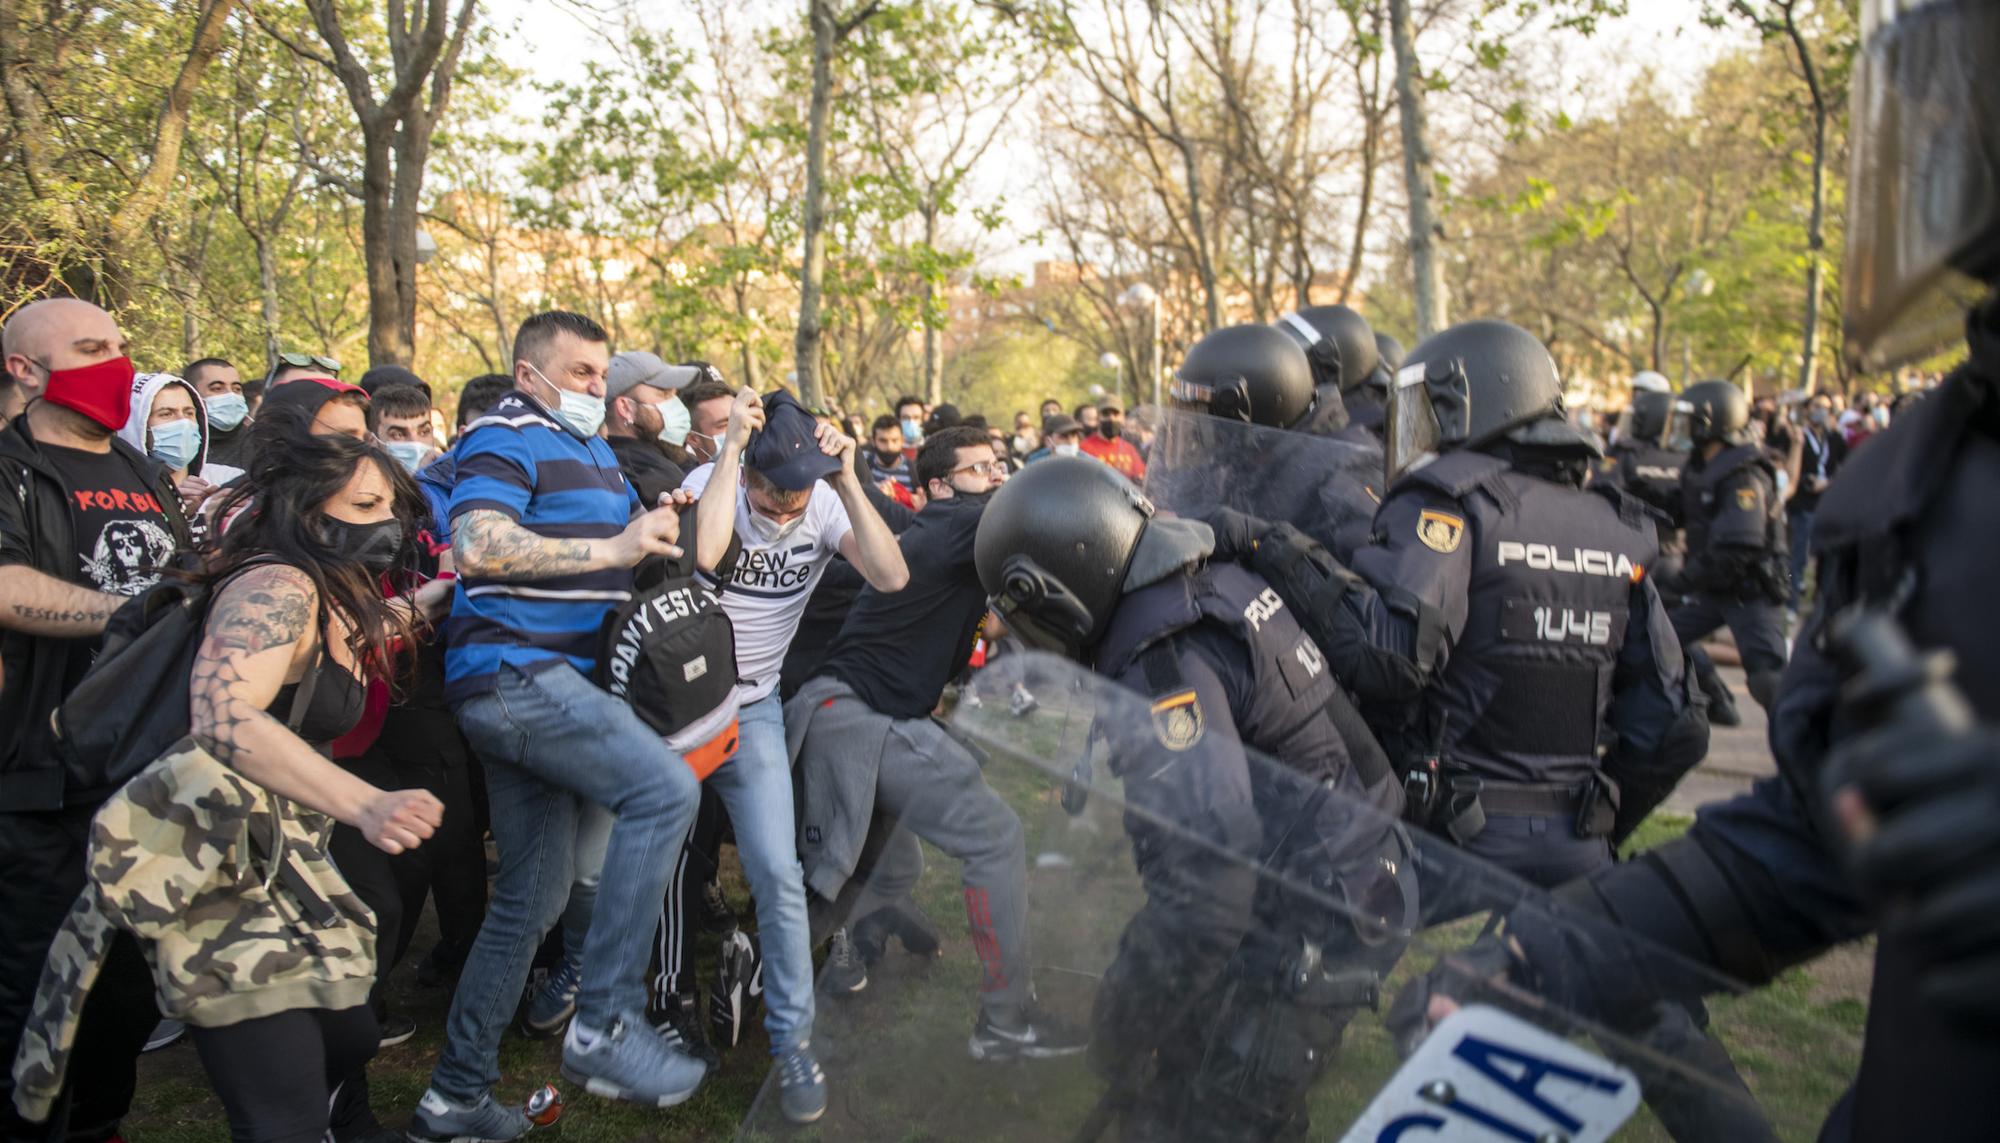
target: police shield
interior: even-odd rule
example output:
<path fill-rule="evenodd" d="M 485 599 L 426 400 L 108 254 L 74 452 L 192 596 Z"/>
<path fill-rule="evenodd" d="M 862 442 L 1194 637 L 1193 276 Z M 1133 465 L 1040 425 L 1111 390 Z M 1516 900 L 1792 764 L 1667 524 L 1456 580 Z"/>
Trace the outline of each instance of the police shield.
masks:
<path fill-rule="evenodd" d="M 816 935 L 843 925 L 863 946 L 867 984 L 822 969 L 812 1043 L 827 1076 L 831 1104 L 809 1137 L 828 1140 L 1664 1139 L 1676 1138 L 1811 1138 L 1859 1060 L 1860 1004 L 1817 994 L 1816 978 L 1798 973 L 1757 995 L 1419 832 L 1326 779 L 1313 761 L 1215 750 L 1229 719 L 1189 696 L 1137 694 L 1053 655 L 1005 654 L 978 671 L 933 743 L 925 721 L 892 730 L 933 744 L 938 788 L 997 800 L 1020 827 L 970 839 L 942 829 L 935 844 L 878 820 L 836 900 L 813 903 Z M 774 1068 L 743 1126 L 742 1138 L 790 1138 Z M 937 957 L 908 951 L 884 903 L 921 910 L 944 936 Z M 1173 770 L 1227 755 L 1243 763 L 1177 783 Z M 1166 787 L 1211 792 L 1192 801 L 1159 796 Z"/>
<path fill-rule="evenodd" d="M 1145 490 L 1157 507 L 1185 516 L 1203 516 L 1215 509 L 1229 509 L 1269 521 L 1291 523 L 1343 559 L 1367 538 L 1382 492 L 1384 466 L 1380 447 L 1359 429 L 1327 437 L 1224 420 L 1193 411 L 1175 410 L 1161 413 L 1148 468 Z"/>

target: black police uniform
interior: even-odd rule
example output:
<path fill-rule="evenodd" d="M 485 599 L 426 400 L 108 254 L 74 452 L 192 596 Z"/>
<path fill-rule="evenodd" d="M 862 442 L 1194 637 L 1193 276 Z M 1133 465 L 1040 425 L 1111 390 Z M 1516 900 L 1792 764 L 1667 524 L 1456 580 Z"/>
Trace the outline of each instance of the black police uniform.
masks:
<path fill-rule="evenodd" d="M 1120 599 L 1095 654 L 1095 668 L 1151 702 L 1151 724 L 1104 728 L 1131 808 L 1125 818 L 1148 899 L 1121 937 L 1119 953 L 1099 992 L 1092 1049 L 1095 1063 L 1115 1075 L 1157 1051 L 1158 1070 L 1144 1082 L 1127 1122 L 1127 1138 L 1253 1139 L 1293 1132 L 1306 1095 L 1357 1009 L 1370 1004 L 1403 945 L 1391 936 L 1416 918 L 1416 888 L 1408 841 L 1397 822 L 1402 795 L 1381 752 L 1350 757 L 1340 724 L 1358 719 L 1318 649 L 1269 585 L 1239 564 L 1216 563 L 1139 588 Z M 1287 895 L 1280 882 L 1362 903 L 1387 926 L 1376 930 Z M 1245 746 L 1286 765 L 1251 765 Z M 1259 878 L 1259 861 L 1279 876 Z"/>
<path fill-rule="evenodd" d="M 1687 688 L 1680 649 L 1645 572 L 1658 549 L 1650 513 L 1615 490 L 1586 492 L 1516 470 L 1505 460 L 1478 452 L 1454 450 L 1403 477 L 1375 519 L 1375 543 L 1358 551 L 1335 605 L 1310 616 L 1339 673 L 1374 719 L 1378 702 L 1399 711 L 1390 750 L 1416 796 L 1429 806 L 1412 812 L 1474 853 L 1539 885 L 1555 885 L 1611 861 L 1607 838 L 1619 823 L 1614 788 L 1600 767 L 1599 742 L 1613 742 L 1612 759 L 1639 769 L 1665 759 L 1666 786 L 1706 751 L 1705 723 Z M 1444 918 L 1463 905 L 1446 892 L 1426 897 L 1427 914 Z M 1258 563 L 1285 561 L 1282 545 L 1269 544 Z M 1635 792 L 1635 805 L 1656 802 L 1665 788 Z"/>
<path fill-rule="evenodd" d="M 1667 448 L 1652 442 L 1624 437 L 1611 446 L 1595 480 L 1606 482 L 1636 498 L 1661 515 L 1657 523 L 1660 551 L 1648 573 L 1663 596 L 1672 597 L 1680 585 L 1686 550 L 1682 519 L 1683 505 L 1682 480 L 1687 457 L 1685 451 Z"/>
<path fill-rule="evenodd" d="M 1790 592 L 1784 515 L 1776 497 L 1776 471 L 1760 446 L 1738 443 L 1704 460 L 1698 448 L 1688 458 L 1682 481 L 1682 513 L 1687 539 L 1687 555 L 1682 577 L 1682 594 L 1669 612 L 1681 643 L 1689 646 L 1727 623 L 1742 657 L 1752 695 L 1767 709 L 1787 658 L 1783 605 Z"/>
<path fill-rule="evenodd" d="M 1959 663 L 1954 679 L 1983 726 L 2000 721 L 2000 648 L 1989 623 L 1967 620 L 1990 615 L 1990 570 L 2000 558 L 2000 529 L 1993 528 L 1990 492 L 2000 482 L 2000 320 L 1972 322 L 1973 361 L 1854 456 L 1823 498 L 1814 536 L 1822 592 L 1771 708 L 1771 741 L 1781 772 L 1738 799 L 1704 809 L 1685 836 L 1559 892 L 1585 912 L 1608 915 L 1639 937 L 1753 986 L 1873 930 L 1876 922 L 1811 808 L 1824 796 L 1819 781 L 1829 752 L 1865 731 L 1842 698 L 1843 674 L 1819 647 L 1825 624 L 1858 602 L 1891 610 L 1919 649 L 1951 651 Z M 1917 993 L 1928 972 L 1928 949 L 1891 925 L 1880 934 L 1860 1073 L 1821 1133 L 1826 1143 L 1855 1139 L 1987 1140 L 2000 1116 L 2000 1031 L 1973 1032 L 1943 1020 Z M 1569 978 L 1591 983 L 1585 994 L 1570 998 L 1577 1011 L 1610 1017 L 1644 999 L 1619 993 L 1620 983 L 1653 976 L 1617 959 L 1618 941 L 1542 954 L 1583 960 Z"/>

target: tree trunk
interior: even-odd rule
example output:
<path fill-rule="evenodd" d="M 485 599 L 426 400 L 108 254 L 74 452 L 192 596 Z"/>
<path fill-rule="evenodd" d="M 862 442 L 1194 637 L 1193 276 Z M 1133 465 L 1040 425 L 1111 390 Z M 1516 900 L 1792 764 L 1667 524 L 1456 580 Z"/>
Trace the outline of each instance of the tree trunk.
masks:
<path fill-rule="evenodd" d="M 1409 0 L 1389 0 L 1392 41 L 1396 64 L 1395 82 L 1400 113 L 1405 175 L 1409 200 L 1409 245 L 1414 278 L 1416 336 L 1419 341 L 1449 324 L 1447 291 L 1437 245 L 1438 225 L 1433 208 L 1435 175 L 1418 71 Z"/>
<path fill-rule="evenodd" d="M 393 179 L 390 138 L 394 130 L 393 121 L 378 120 L 363 123 L 364 142 L 362 235 L 365 272 L 369 296 L 368 345 L 370 364 L 402 363 L 408 359 L 399 321 L 398 287 L 393 252 Z M 326 352 L 330 346 L 315 346 L 314 352 Z"/>
<path fill-rule="evenodd" d="M 924 359 L 923 363 L 927 402 L 933 407 L 943 402 L 942 385 L 943 350 L 940 332 L 930 320 L 936 301 L 936 284 L 927 278 L 924 289 Z M 924 205 L 924 240 L 928 248 L 935 250 L 938 209 L 934 192 Z"/>
<path fill-rule="evenodd" d="M 281 350 L 279 326 L 280 317 L 277 266 L 269 238 L 256 233 L 253 237 L 259 272 L 261 299 L 261 320 L 266 353 L 265 362 L 267 370 L 274 365 Z"/>
<path fill-rule="evenodd" d="M 807 167 L 803 216 L 803 254 L 800 285 L 801 293 L 795 341 L 795 362 L 799 397 L 808 407 L 823 404 L 819 368 L 822 345 L 821 296 L 825 265 L 825 170 L 835 47 L 838 33 L 830 0 L 809 0 L 809 16 L 812 34 L 812 74 L 808 124 Z"/>
<path fill-rule="evenodd" d="M 155 128 L 147 171 L 109 220 L 109 236 L 113 257 L 121 258 L 164 204 L 180 170 L 180 160 L 192 103 L 204 72 L 218 51 L 234 0 L 209 0 L 197 17 L 192 44 L 162 102 Z"/>
<path fill-rule="evenodd" d="M 1809 396 L 1816 385 L 1820 318 L 1824 285 L 1822 259 L 1824 251 L 1825 185 L 1827 114 L 1825 106 L 1816 106 L 1814 117 L 1814 143 L 1812 177 L 1812 200 L 1808 231 L 1808 264 L 1804 315 L 1802 325 L 1802 358 L 1799 375 L 1799 387 L 1802 393 Z"/>
<path fill-rule="evenodd" d="M 1189 198 L 1189 225 L 1195 236 L 1198 267 L 1203 291 L 1206 323 L 1203 330 L 1210 331 L 1221 327 L 1219 290 L 1209 236 L 1204 221 L 1205 214 L 1202 199 L 1202 184 L 1199 174 L 1198 159 L 1192 142 L 1181 136 L 1176 142 L 1182 159 Z"/>

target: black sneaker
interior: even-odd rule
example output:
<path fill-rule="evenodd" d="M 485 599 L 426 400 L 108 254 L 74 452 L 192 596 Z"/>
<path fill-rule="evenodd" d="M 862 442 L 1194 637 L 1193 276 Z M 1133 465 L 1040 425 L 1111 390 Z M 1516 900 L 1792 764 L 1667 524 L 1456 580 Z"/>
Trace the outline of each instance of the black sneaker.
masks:
<path fill-rule="evenodd" d="M 1071 1027 L 1031 1004 L 1019 1016 L 1009 1019 L 996 1019 L 991 1011 L 982 1009 L 969 1042 L 970 1053 L 975 1060 L 988 1061 L 1018 1058 L 1051 1058 L 1082 1053 L 1088 1046 L 1088 1035 Z"/>
<path fill-rule="evenodd" d="M 880 959 L 889 937 L 894 936 L 908 953 L 919 956 L 932 957 L 941 955 L 941 938 L 938 930 L 914 904 L 906 899 L 872 913 L 855 923 L 851 929 L 854 941 L 865 963 L 872 964 Z"/>
<path fill-rule="evenodd" d="M 739 927 L 739 918 L 723 893 L 718 882 L 706 882 L 702 887 L 700 905 L 701 924 L 705 931 L 717 934 L 726 933 Z"/>
<path fill-rule="evenodd" d="M 412 1018 L 398 1013 L 388 1013 L 379 1020 L 380 1034 L 379 1047 L 385 1048 L 401 1044 L 411 1039 L 416 1031 L 416 1023 Z"/>
<path fill-rule="evenodd" d="M 755 936 L 738 930 L 725 936 L 718 958 L 715 984 L 710 997 L 710 1021 L 718 1048 L 727 1050 L 737 1044 L 752 1014 L 755 1002 L 762 995 L 762 968 L 761 951 Z"/>
<path fill-rule="evenodd" d="M 699 997 L 697 993 L 664 996 L 648 1008 L 648 1020 L 661 1036 L 677 1044 L 690 1055 L 710 1065 L 712 1070 L 721 1064 L 720 1054 L 709 1041 L 700 1012 Z"/>
<path fill-rule="evenodd" d="M 822 970 L 820 981 L 823 989 L 835 996 L 853 995 L 865 989 L 868 982 L 867 970 L 848 928 L 842 927 L 834 932 L 831 938 L 829 952 Z"/>

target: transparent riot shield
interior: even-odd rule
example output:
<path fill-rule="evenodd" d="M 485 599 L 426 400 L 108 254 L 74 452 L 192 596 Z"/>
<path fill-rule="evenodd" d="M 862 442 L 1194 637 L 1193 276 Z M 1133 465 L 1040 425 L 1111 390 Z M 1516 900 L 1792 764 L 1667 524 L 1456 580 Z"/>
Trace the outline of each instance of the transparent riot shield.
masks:
<path fill-rule="evenodd" d="M 1291 523 L 1344 559 L 1365 540 L 1383 492 L 1384 464 L 1381 446 L 1363 434 L 1334 438 L 1268 428 L 1182 410 L 1152 412 L 1157 428 L 1149 460 L 1145 491 L 1159 508 L 1187 516 L 1222 507 L 1271 521 Z"/>
<path fill-rule="evenodd" d="M 1863 1010 L 1852 979 L 1795 970 L 1760 992 L 1741 987 L 1399 821 L 1353 782 L 1329 781 L 1320 761 L 1233 750 L 1225 714 L 1149 699 L 1046 653 L 1012 652 L 979 671 L 948 723 L 953 742 L 936 751 L 939 788 L 976 763 L 988 791 L 1019 820 L 1025 851 L 1006 878 L 1027 895 L 1020 946 L 996 948 L 1010 888 L 966 882 L 966 863 L 924 840 L 924 869 L 907 896 L 946 936 L 939 957 L 914 956 L 886 936 L 861 990 L 833 989 L 822 970 L 813 1042 L 829 1081 L 830 1109 L 803 1132 L 785 1123 L 775 1071 L 745 1121 L 741 1138 L 850 1140 L 1516 1140 L 1813 1139 L 1857 1063 Z M 972 1051 L 979 1006 L 1009 983 L 1032 985 L 1031 1017 L 1048 1051 Z M 910 872 L 886 859 L 900 834 L 886 833 L 855 874 L 864 895 L 911 885 Z M 955 838 L 950 847 L 990 861 L 990 839 Z M 1024 965 L 1030 981 L 996 981 L 1000 964 Z"/>

